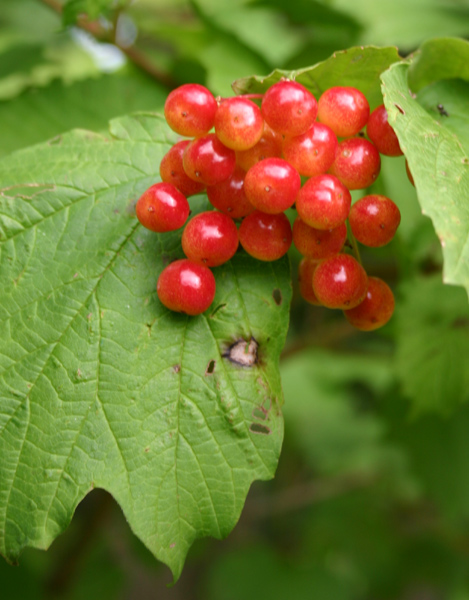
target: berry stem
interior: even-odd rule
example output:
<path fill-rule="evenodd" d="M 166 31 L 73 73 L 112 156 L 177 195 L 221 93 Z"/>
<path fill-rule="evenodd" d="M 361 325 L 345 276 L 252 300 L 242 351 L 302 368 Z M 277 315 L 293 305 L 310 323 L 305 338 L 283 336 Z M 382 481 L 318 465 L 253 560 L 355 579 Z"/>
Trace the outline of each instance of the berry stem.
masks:
<path fill-rule="evenodd" d="M 348 234 L 347 238 L 351 245 L 352 250 L 355 257 L 361 266 L 362 262 L 358 246 L 356 239 L 353 234 L 349 223 L 347 219 L 347 226 Z"/>

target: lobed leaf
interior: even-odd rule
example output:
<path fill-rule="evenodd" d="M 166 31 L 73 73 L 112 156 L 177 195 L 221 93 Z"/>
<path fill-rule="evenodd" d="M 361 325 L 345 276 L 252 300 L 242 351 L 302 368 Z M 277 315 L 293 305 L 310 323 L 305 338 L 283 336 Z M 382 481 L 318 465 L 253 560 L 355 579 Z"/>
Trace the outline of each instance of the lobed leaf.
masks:
<path fill-rule="evenodd" d="M 133 531 L 159 559 L 169 565 L 177 579 L 191 543 L 200 536 L 224 537 L 235 526 L 252 480 L 274 476 L 283 436 L 282 397 L 277 361 L 286 335 L 290 294 L 288 260 L 265 264 L 240 253 L 228 264 L 215 270 L 218 289 L 213 307 L 195 319 L 168 311 L 157 300 L 155 285 L 159 273 L 169 261 L 181 257 L 180 232 L 160 236 L 142 228 L 134 215 L 134 202 L 157 178 L 158 163 L 175 138 L 158 114 L 146 113 L 113 121 L 109 136 L 78 130 L 44 144 L 17 152 L 0 162 L 0 276 L 2 284 L 0 296 L 0 552 L 13 562 L 26 545 L 45 549 L 67 526 L 79 501 L 96 486 L 108 490 L 120 505 Z M 204 207 L 202 198 L 194 198 L 193 209 Z"/>
<path fill-rule="evenodd" d="M 447 80 L 432 84 L 433 89 L 423 88 L 417 96 L 409 90 L 408 74 L 410 66 L 408 62 L 395 64 L 382 75 L 384 99 L 390 122 L 396 132 L 414 178 L 418 197 L 423 213 L 431 218 L 442 246 L 444 259 L 444 283 L 463 285 L 469 292 L 469 212 L 467 204 L 469 193 L 469 125 L 467 96 L 468 86 L 464 81 Z M 414 66 L 413 78 L 418 81 L 418 75 Z M 425 71 L 423 78 L 428 71 L 428 65 L 424 61 Z M 448 66 L 450 78 L 454 76 L 452 69 Z M 466 53 L 469 48 L 469 44 L 465 43 Z"/>

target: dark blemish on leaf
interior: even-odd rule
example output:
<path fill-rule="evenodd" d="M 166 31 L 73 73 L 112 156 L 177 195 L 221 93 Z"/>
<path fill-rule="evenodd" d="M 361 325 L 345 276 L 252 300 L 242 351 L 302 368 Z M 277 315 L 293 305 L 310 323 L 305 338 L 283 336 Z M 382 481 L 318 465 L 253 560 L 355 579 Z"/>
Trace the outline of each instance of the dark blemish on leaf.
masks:
<path fill-rule="evenodd" d="M 282 304 L 282 294 L 280 289 L 277 288 L 273 290 L 272 296 L 276 304 L 279 306 Z"/>
<path fill-rule="evenodd" d="M 249 428 L 252 433 L 267 435 L 271 434 L 271 429 L 268 427 L 262 424 L 258 423 L 252 423 Z"/>
<path fill-rule="evenodd" d="M 466 317 L 459 317 L 452 322 L 451 326 L 455 329 L 468 328 L 469 326 L 469 319 Z"/>
<path fill-rule="evenodd" d="M 462 160 L 462 163 L 467 165 L 468 163 L 469 165 L 469 159 L 466 157 L 465 156 Z"/>
<path fill-rule="evenodd" d="M 226 305 L 226 303 L 222 303 L 217 306 L 210 315 L 210 318 L 213 318 L 216 313 L 220 310 L 224 308 Z"/>
<path fill-rule="evenodd" d="M 150 449 L 151 448 L 147 446 L 144 450 L 145 453 L 148 453 Z"/>
<path fill-rule="evenodd" d="M 231 345 L 228 349 L 222 356 L 231 362 L 240 366 L 249 368 L 258 362 L 258 351 L 259 343 L 253 338 L 248 342 L 241 338 Z"/>
<path fill-rule="evenodd" d="M 401 114 L 405 115 L 405 111 L 397 104 L 395 104 L 395 106 Z"/>
<path fill-rule="evenodd" d="M 215 369 L 216 363 L 216 361 L 215 360 L 211 360 L 208 364 L 207 369 L 206 367 L 205 375 L 209 375 L 213 373 Z"/>
<path fill-rule="evenodd" d="M 179 373 L 181 369 L 181 366 L 178 364 L 172 366 L 174 373 Z"/>
<path fill-rule="evenodd" d="M 437 104 L 437 109 L 440 115 L 442 116 L 449 117 L 449 115 L 447 111 L 445 109 L 443 105 L 444 104 Z"/>

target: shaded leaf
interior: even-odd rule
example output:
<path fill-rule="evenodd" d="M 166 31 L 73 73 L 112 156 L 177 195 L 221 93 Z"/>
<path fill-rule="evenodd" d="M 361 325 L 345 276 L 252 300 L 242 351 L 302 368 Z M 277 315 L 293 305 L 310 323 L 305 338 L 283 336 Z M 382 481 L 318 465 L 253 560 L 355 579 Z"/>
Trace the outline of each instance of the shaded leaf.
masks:
<path fill-rule="evenodd" d="M 397 340 L 396 369 L 401 380 L 404 394 L 411 399 L 415 412 L 434 411 L 448 414 L 461 403 L 469 399 L 469 373 L 466 362 L 469 358 L 469 310 L 466 297 L 462 289 L 443 285 L 441 279 L 437 276 L 425 279 L 413 279 L 402 286 L 396 310 Z"/>
<path fill-rule="evenodd" d="M 137 73 L 130 75 L 108 75 L 75 83 L 68 86 L 57 80 L 47 87 L 28 91 L 14 100 L 0 102 L 0 127 L 2 134 L 0 141 L 0 156 L 22 147 L 28 146 L 53 137 L 73 128 L 83 128 L 95 130 L 105 129 L 109 120 L 120 115 L 140 110 L 153 110 L 163 105 L 167 91 L 152 80 Z"/>
<path fill-rule="evenodd" d="M 424 42 L 414 56 L 409 68 L 408 77 L 409 85 L 413 91 L 417 91 L 433 82 L 443 79 L 451 79 L 456 78 L 469 80 L 469 42 L 463 39 L 451 38 L 440 38 Z"/>
<path fill-rule="evenodd" d="M 155 285 L 159 272 L 171 260 L 182 256 L 179 232 L 161 236 L 143 229 L 134 216 L 134 202 L 155 179 L 160 159 L 176 138 L 158 114 L 144 113 L 112 122 L 109 136 L 76 130 L 56 141 L 17 152 L 1 162 L 0 274 L 3 285 L 0 294 L 0 456 L 0 552 L 13 562 L 26 545 L 45 548 L 67 527 L 78 503 L 94 486 L 108 490 L 119 503 L 133 531 L 178 577 L 191 542 L 204 535 L 226 536 L 237 521 L 252 480 L 272 478 L 278 460 L 283 432 L 278 357 L 286 335 L 290 294 L 288 260 L 265 264 L 240 253 L 228 264 L 216 269 L 217 292 L 214 304 L 206 314 L 193 318 L 167 311 L 157 300 Z M 258 345 L 256 364 L 246 369 L 230 361 L 230 344 L 254 339 Z M 196 197 L 192 202 L 195 210 L 207 204 Z M 280 290 L 281 303 L 274 301 L 273 289 Z"/>

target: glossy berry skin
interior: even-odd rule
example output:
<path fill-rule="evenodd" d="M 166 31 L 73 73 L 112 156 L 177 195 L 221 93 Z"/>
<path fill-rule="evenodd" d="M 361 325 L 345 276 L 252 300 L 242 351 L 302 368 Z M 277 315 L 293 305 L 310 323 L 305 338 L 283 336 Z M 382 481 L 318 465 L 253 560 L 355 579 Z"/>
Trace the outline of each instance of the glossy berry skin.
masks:
<path fill-rule="evenodd" d="M 157 293 L 162 304 L 172 311 L 181 312 L 194 316 L 205 312 L 213 302 L 216 289 L 215 279 L 210 269 L 187 259 L 181 259 L 170 264 L 161 272 L 157 284 Z"/>
<path fill-rule="evenodd" d="M 182 237 L 182 248 L 186 256 L 191 260 L 197 263 L 210 267 L 218 266 L 230 260 L 235 253 L 238 247 L 238 231 L 232 219 L 223 213 L 215 211 L 208 211 L 199 214 L 192 218 L 185 228 Z"/>
<path fill-rule="evenodd" d="M 195 181 L 188 177 L 183 168 L 183 154 L 190 140 L 184 140 L 175 144 L 166 154 L 163 158 L 160 164 L 160 176 L 163 182 L 172 183 L 184 196 L 188 197 L 201 193 L 205 188 L 204 184 Z"/>
<path fill-rule="evenodd" d="M 353 326 L 362 331 L 371 331 L 379 328 L 385 325 L 391 319 L 395 306 L 395 302 L 393 293 L 387 284 L 379 278 L 373 277 L 368 277 L 368 287 L 365 299 L 358 305 L 354 308 L 343 311 L 346 318 Z"/>
<path fill-rule="evenodd" d="M 376 179 L 380 173 L 381 163 L 380 155 L 376 147 L 370 142 L 363 138 L 357 137 L 345 140 L 340 143 L 337 150 L 335 159 L 329 171 L 330 173 L 334 175 L 350 190 L 362 189 L 370 186 Z"/>
<path fill-rule="evenodd" d="M 283 212 L 294 204 L 297 195 L 301 186 L 301 179 L 297 171 L 287 162 L 280 158 L 267 158 L 255 164 L 246 174 L 244 186 L 246 196 L 250 203 L 257 209 L 265 213 L 272 214 L 277 214 Z"/>
<path fill-rule="evenodd" d="M 243 170 L 247 171 L 258 162 L 266 158 L 276 157 L 281 159 L 282 155 L 282 145 L 283 139 L 281 135 L 276 133 L 266 124 L 264 124 L 264 130 L 263 134 L 257 143 L 250 149 L 236 152 L 236 159 L 237 163 Z"/>
<path fill-rule="evenodd" d="M 336 136 L 329 127 L 320 123 L 315 123 L 308 131 L 301 135 L 285 139 L 283 146 L 283 154 L 285 159 L 297 170 L 299 174 L 308 177 L 315 176 L 326 173 L 334 161 L 338 143 Z"/>
<path fill-rule="evenodd" d="M 136 207 L 136 214 L 138 219 L 143 226 L 152 231 L 161 233 L 175 230 L 180 228 L 186 222 L 190 209 L 189 204 L 186 197 L 177 189 L 173 185 L 166 183 L 158 183 L 147 189 L 137 202 Z"/>
<path fill-rule="evenodd" d="M 306 224 L 298 216 L 293 225 L 293 242 L 295 246 L 302 255 L 312 258 L 316 260 L 324 259 L 339 253 L 343 247 L 347 236 L 347 227 L 344 222 L 335 229 L 327 230 L 321 230 L 313 228 Z"/>
<path fill-rule="evenodd" d="M 229 216 L 233 219 L 238 219 L 246 216 L 255 210 L 248 200 L 244 191 L 244 181 L 246 173 L 240 167 L 236 167 L 234 173 L 230 178 L 215 186 L 211 186 L 207 188 L 207 195 L 210 202 L 216 209 Z"/>
<path fill-rule="evenodd" d="M 308 130 L 313 124 L 316 118 L 317 112 L 317 102 L 314 96 L 302 85 L 293 81 L 284 80 L 278 82 L 269 88 L 264 95 L 261 108 L 264 119 L 273 130 L 285 136 L 293 136 L 300 135 Z"/>
<path fill-rule="evenodd" d="M 393 201 L 385 196 L 381 195 L 369 195 L 362 198 L 355 203 L 350 210 L 349 219 L 351 230 L 355 238 L 361 243 L 366 246 L 373 247 L 380 247 L 389 243 L 393 238 L 400 223 L 401 217 L 399 209 Z"/>
<path fill-rule="evenodd" d="M 310 178 L 303 186 L 297 196 L 296 202 L 296 206 L 299 217 L 307 224 L 311 227 L 325 230 L 334 229 L 346 221 L 350 210 L 351 202 L 351 196 L 349 190 L 333 175 L 326 174 Z"/>
<path fill-rule="evenodd" d="M 214 122 L 216 135 L 224 145 L 234 150 L 246 150 L 253 147 L 260 139 L 262 135 L 264 127 L 264 122 L 260 108 L 249 99 L 241 97 L 232 97 L 225 100 L 219 105 L 216 113 Z"/>
<path fill-rule="evenodd" d="M 242 221 L 239 231 L 239 239 L 241 244 L 247 253 L 259 260 L 266 261 L 271 261 L 279 259 L 287 252 L 291 245 L 292 239 L 292 233 L 290 223 L 287 217 L 283 213 L 277 214 L 266 214 L 259 211 L 254 211 Z"/>
<path fill-rule="evenodd" d="M 403 153 L 400 147 L 398 139 L 393 129 L 388 122 L 388 115 L 384 105 L 380 105 L 370 115 L 367 125 L 366 131 L 369 138 L 374 144 L 381 154 L 392 157 L 401 156 Z"/>
<path fill-rule="evenodd" d="M 298 277 L 301 296 L 309 303 L 316 306 L 320 306 L 321 304 L 313 290 L 312 282 L 314 273 L 317 267 L 320 263 L 316 260 L 305 256 L 300 262 L 299 267 Z"/>
<path fill-rule="evenodd" d="M 164 113 L 166 120 L 171 128 L 182 136 L 190 137 L 201 136 L 205 134 L 213 127 L 217 108 L 217 103 L 214 97 L 208 89 L 201 85 L 197 84 L 184 84 L 171 92 L 167 97 L 164 108 Z"/>
<path fill-rule="evenodd" d="M 366 98 L 358 89 L 351 87 L 332 87 L 325 91 L 318 100 L 318 120 L 331 128 L 337 137 L 349 137 L 357 134 L 366 124 L 369 118 L 370 110 L 368 102 Z"/>
<path fill-rule="evenodd" d="M 368 278 L 366 273 L 362 266 L 352 256 L 345 254 L 338 254 L 321 262 L 316 269 L 313 276 L 313 288 L 316 295 L 320 302 L 325 306 L 329 308 L 346 310 L 354 307 L 361 303 L 365 297 L 368 286 Z"/>
<path fill-rule="evenodd" d="M 236 164 L 236 159 L 235 152 L 222 144 L 215 134 L 209 134 L 209 135 L 197 138 L 190 142 L 184 151 L 183 160 L 184 171 L 190 178 L 207 186 L 216 185 L 229 178 L 233 174 Z"/>

